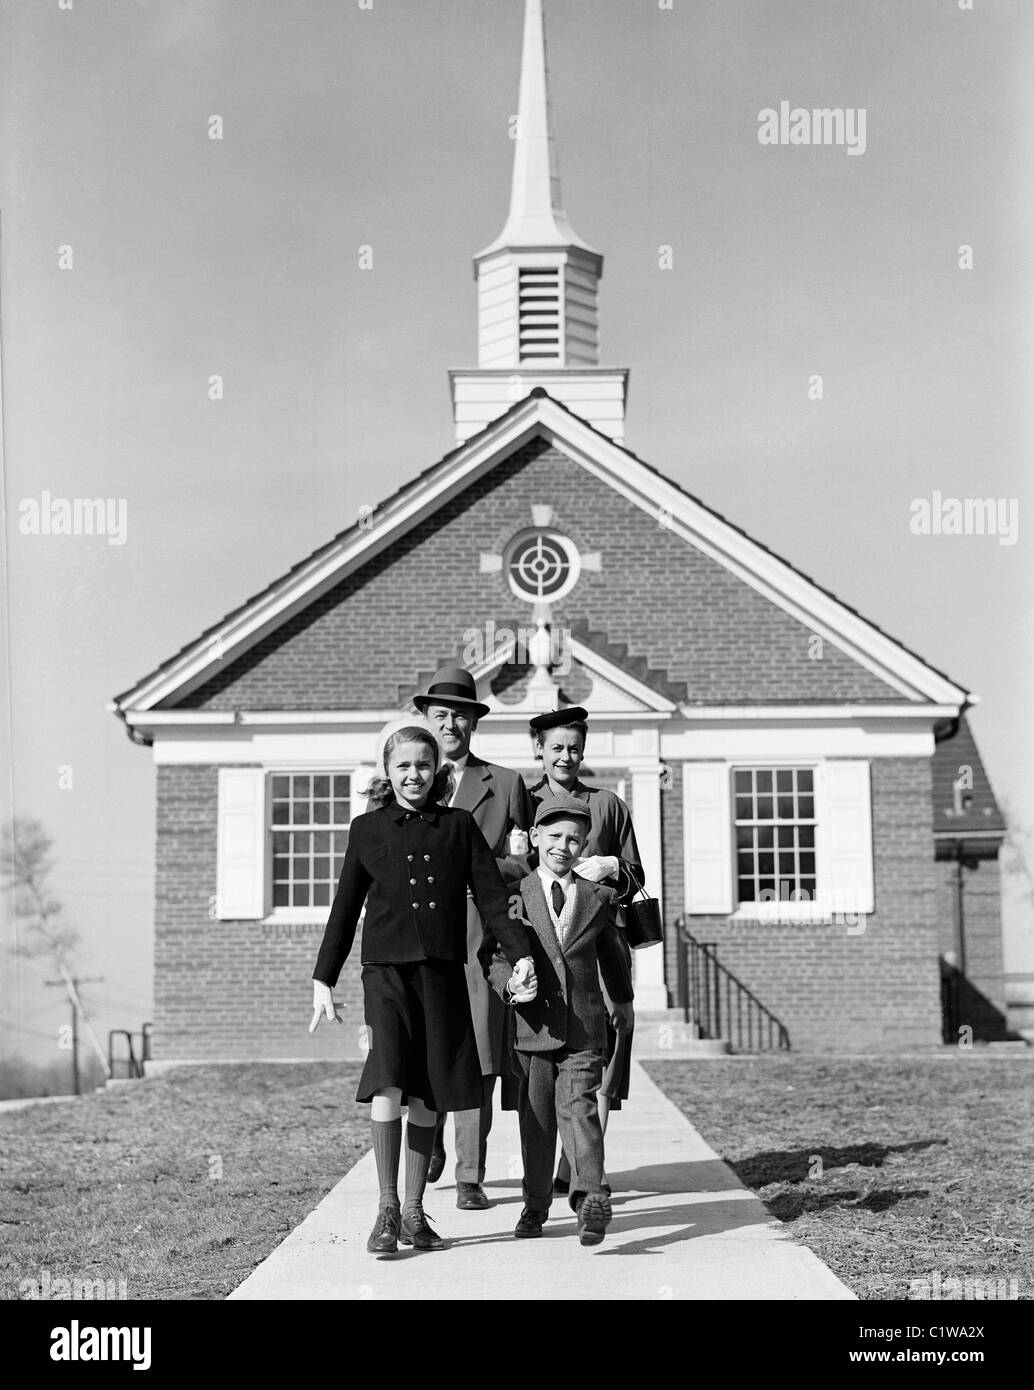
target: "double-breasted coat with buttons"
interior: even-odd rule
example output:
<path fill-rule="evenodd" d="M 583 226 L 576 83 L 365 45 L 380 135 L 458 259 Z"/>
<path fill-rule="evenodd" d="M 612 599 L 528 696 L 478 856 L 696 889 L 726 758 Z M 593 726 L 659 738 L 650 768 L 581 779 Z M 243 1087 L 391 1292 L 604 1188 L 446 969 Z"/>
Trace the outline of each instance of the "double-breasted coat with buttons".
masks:
<path fill-rule="evenodd" d="M 478 1106 L 482 1093 L 481 1074 L 466 982 L 468 893 L 514 963 L 532 949 L 525 925 L 511 917 L 506 887 L 487 843 L 469 811 L 432 803 L 417 811 L 393 803 L 358 817 L 351 825 L 341 876 L 316 963 L 314 978 L 333 987 L 353 946 L 360 913 L 366 907 L 362 939 L 364 1012 L 371 1042 L 356 1098 L 366 1102 L 386 1087 L 400 1086 L 404 1097 L 418 1096 L 433 1110 L 463 1110 Z"/>
<path fill-rule="evenodd" d="M 510 917 L 507 889 L 488 844 L 469 810 L 432 803 L 417 812 L 393 803 L 357 817 L 351 824 L 341 875 L 312 977 L 333 987 L 353 946 L 359 916 L 366 903 L 361 952 L 362 963 L 399 963 L 431 958 L 465 964 L 467 957 L 467 888 L 478 910 L 512 963 L 530 953 L 530 940 L 522 923 Z"/>

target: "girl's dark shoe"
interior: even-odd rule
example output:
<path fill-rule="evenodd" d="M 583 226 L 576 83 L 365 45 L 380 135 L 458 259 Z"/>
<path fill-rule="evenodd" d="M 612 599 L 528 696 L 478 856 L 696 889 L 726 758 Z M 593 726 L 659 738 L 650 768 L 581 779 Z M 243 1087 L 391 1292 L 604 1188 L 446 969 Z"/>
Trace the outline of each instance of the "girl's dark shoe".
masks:
<path fill-rule="evenodd" d="M 586 1195 L 580 1199 L 577 1210 L 577 1226 L 581 1244 L 585 1246 L 592 1246 L 601 1243 L 604 1238 L 607 1226 L 613 1217 L 609 1198 L 602 1190 Z"/>
<path fill-rule="evenodd" d="M 431 1227 L 421 1207 L 402 1216 L 399 1239 L 402 1245 L 412 1246 L 415 1250 L 434 1250 L 444 1248 L 445 1242 Z"/>
<path fill-rule="evenodd" d="M 434 1184 L 439 1180 L 444 1170 L 446 1162 L 446 1152 L 444 1146 L 442 1129 L 436 1127 L 427 1178 L 428 1184 Z"/>
<path fill-rule="evenodd" d="M 540 1210 L 532 1210 L 528 1208 L 524 1208 L 514 1231 L 515 1238 L 534 1238 L 542 1235 L 542 1228 L 546 1218 L 546 1213 Z"/>
<path fill-rule="evenodd" d="M 384 1254 L 397 1252 L 401 1217 L 400 1208 L 389 1206 L 380 1209 L 375 1225 L 367 1241 L 367 1251 L 371 1253 Z"/>

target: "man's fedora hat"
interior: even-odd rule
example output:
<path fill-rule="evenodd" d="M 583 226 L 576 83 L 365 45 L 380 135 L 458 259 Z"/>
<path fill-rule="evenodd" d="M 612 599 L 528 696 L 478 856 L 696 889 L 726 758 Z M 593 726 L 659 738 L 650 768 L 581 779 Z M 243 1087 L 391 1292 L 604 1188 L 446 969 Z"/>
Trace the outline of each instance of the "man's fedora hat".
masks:
<path fill-rule="evenodd" d="M 437 672 L 424 693 L 413 697 L 412 703 L 423 713 L 429 705 L 440 704 L 463 707 L 480 719 L 490 713 L 490 707 L 477 699 L 476 685 L 472 676 L 467 670 L 457 667 L 444 667 Z"/>

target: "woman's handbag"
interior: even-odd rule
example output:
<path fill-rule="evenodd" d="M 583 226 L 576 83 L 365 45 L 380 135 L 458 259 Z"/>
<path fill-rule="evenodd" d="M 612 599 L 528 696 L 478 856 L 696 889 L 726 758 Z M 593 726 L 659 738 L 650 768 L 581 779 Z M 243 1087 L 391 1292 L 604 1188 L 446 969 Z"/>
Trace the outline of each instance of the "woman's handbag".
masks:
<path fill-rule="evenodd" d="M 630 946 L 634 949 L 640 949 L 663 942 L 663 927 L 659 902 L 656 898 L 646 897 L 643 883 L 639 881 L 628 863 L 623 866 L 642 897 L 639 901 L 632 900 L 624 906 L 625 926 L 626 937 Z"/>

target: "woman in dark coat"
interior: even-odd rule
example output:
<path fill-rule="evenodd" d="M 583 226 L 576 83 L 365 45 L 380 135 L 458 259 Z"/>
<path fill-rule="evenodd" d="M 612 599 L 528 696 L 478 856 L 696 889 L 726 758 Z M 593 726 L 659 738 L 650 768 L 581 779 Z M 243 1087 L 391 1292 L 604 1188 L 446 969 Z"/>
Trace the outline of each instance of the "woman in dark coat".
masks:
<path fill-rule="evenodd" d="M 616 887 L 621 904 L 631 901 L 645 880 L 628 805 L 610 789 L 588 786 L 579 780 L 588 729 L 588 714 L 583 708 L 571 706 L 538 716 L 529 722 L 536 753 L 542 760 L 544 776 L 529 789 L 535 805 L 551 797 L 572 795 L 587 803 L 592 819 L 589 836 L 577 872 L 584 877 Z M 601 1125 L 605 1132 L 610 1111 L 619 1109 L 628 1096 L 633 1025 L 616 1030 L 608 1024 L 608 1040 L 604 1077 L 598 1096 Z M 570 1167 L 565 1154 L 561 1159 L 555 1186 L 558 1192 L 566 1192 L 570 1179 Z M 621 935 L 627 975 L 628 998 L 632 991 L 631 956 L 623 931 Z M 610 1014 L 611 1001 L 604 985 L 604 994 Z"/>
<path fill-rule="evenodd" d="M 380 1187 L 379 1216 L 366 1246 L 372 1253 L 394 1253 L 400 1241 L 417 1249 L 437 1249 L 443 1242 L 427 1223 L 422 1203 L 438 1110 L 469 1110 L 482 1104 L 482 1081 L 466 983 L 468 886 L 484 922 L 490 926 L 514 968 L 515 989 L 534 987 L 531 945 L 522 922 L 510 918 L 507 891 L 493 856 L 470 811 L 442 804 L 451 790 L 451 773 L 440 765 L 440 750 L 433 732 L 416 717 L 382 733 L 384 777 L 370 785 L 369 804 L 376 807 L 352 821 L 339 883 L 314 971 L 313 1031 L 322 1017 L 340 1021 L 331 993 L 353 944 L 360 913 L 366 907 L 362 939 L 364 1010 L 370 1043 L 356 1099 L 371 1104 L 371 1131 Z M 397 1187 L 402 1141 L 401 1105 L 409 1105 L 406 1130 L 405 1205 L 400 1209 Z"/>

